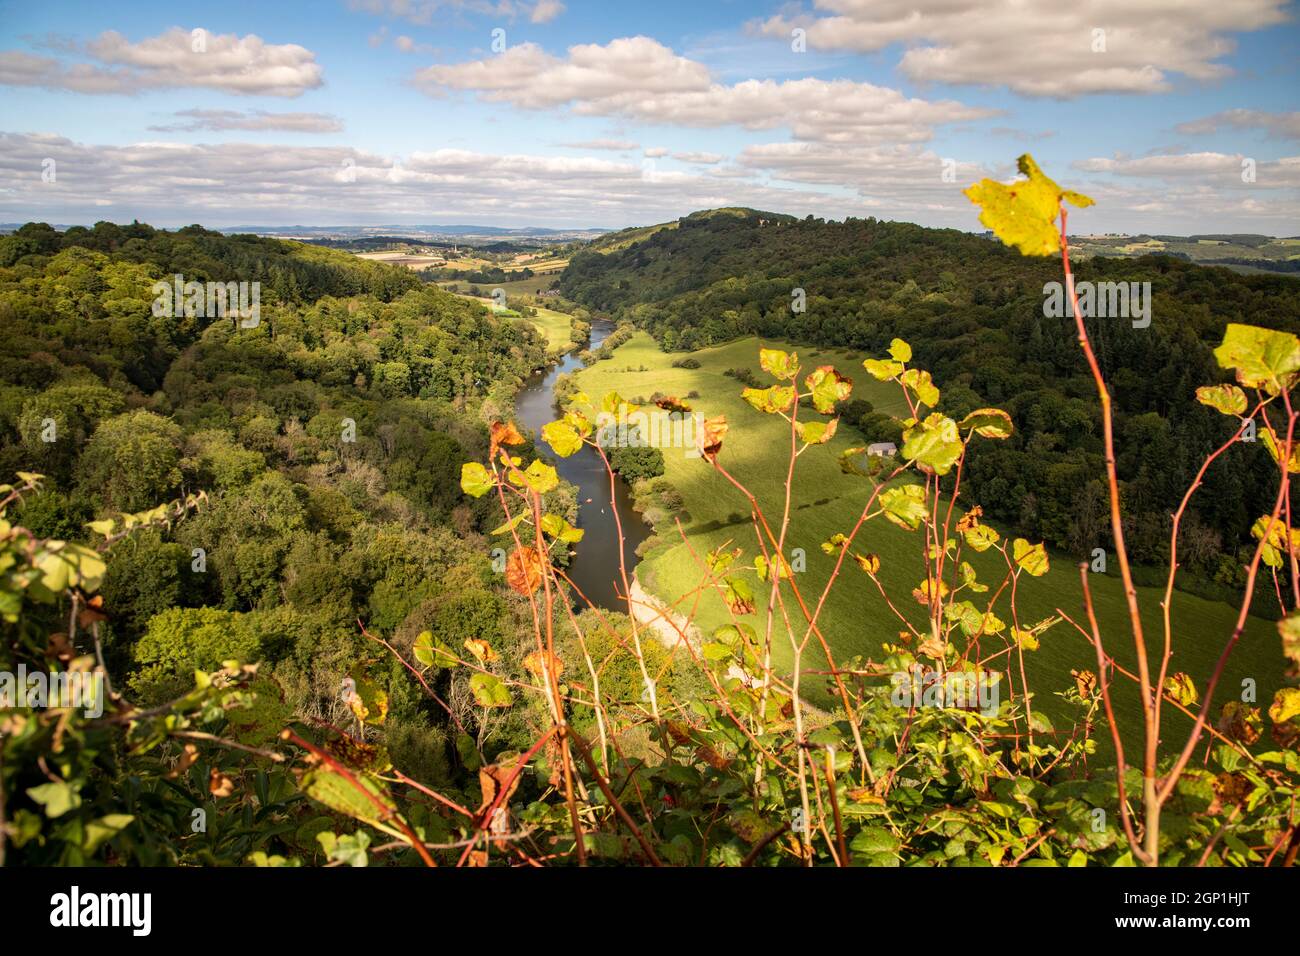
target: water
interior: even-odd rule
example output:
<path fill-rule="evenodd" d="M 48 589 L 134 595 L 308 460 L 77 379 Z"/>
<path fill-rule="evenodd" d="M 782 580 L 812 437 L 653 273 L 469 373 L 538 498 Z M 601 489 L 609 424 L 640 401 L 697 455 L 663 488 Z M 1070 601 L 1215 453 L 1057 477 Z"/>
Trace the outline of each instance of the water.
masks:
<path fill-rule="evenodd" d="M 636 547 L 653 532 L 632 509 L 630 490 L 625 482 L 616 477 L 612 501 L 609 476 L 599 455 L 587 445 L 568 458 L 556 457 L 540 435 L 541 427 L 558 417 L 553 388 L 558 376 L 584 367 L 574 351 L 564 356 L 559 363 L 528 378 L 516 399 L 516 412 L 519 422 L 533 433 L 539 451 L 551 457 L 560 476 L 577 487 L 579 506 L 578 526 L 585 531 L 583 540 L 575 546 L 575 556 L 566 572 L 586 598 L 601 608 L 626 610 L 619 567 L 618 532 L 613 509 L 617 507 L 624 534 L 623 554 L 629 579 L 637 562 Z M 596 349 L 613 330 L 613 324 L 607 320 L 593 319 L 590 348 Z M 578 606 L 587 605 L 579 599 Z"/>

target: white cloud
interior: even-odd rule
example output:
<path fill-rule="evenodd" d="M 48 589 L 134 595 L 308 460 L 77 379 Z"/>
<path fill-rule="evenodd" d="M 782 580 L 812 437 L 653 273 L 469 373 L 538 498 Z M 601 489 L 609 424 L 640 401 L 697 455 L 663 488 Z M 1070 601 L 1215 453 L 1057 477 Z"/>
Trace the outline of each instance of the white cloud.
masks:
<path fill-rule="evenodd" d="M 215 35 L 199 28 L 191 32 L 174 27 L 163 34 L 133 44 L 116 31 L 107 31 L 78 51 L 94 62 L 73 62 L 11 50 L 0 52 L 0 85 L 33 86 L 91 94 L 131 94 L 152 89 L 181 88 L 209 88 L 235 94 L 295 97 L 322 84 L 321 70 L 312 51 L 295 44 L 268 44 L 256 35 Z"/>
<path fill-rule="evenodd" d="M 1178 124 L 1175 128 L 1179 133 L 1195 135 L 1216 133 L 1221 128 L 1240 129 L 1260 129 L 1272 136 L 1291 139 L 1300 139 L 1300 112 L 1281 113 L 1246 109 L 1231 109 L 1197 120 Z"/>
<path fill-rule="evenodd" d="M 1192 184 L 1230 190 L 1289 189 L 1300 187 L 1300 156 L 1284 157 L 1271 161 L 1259 161 L 1242 154 L 1227 154 L 1215 152 L 1161 154 L 1138 157 L 1118 156 L 1110 158 L 1092 158 L 1072 163 L 1073 167 L 1082 171 L 1128 177 L 1154 178 L 1170 183 Z M 1253 179 L 1243 179 L 1243 172 L 1249 170 L 1253 175 Z"/>
<path fill-rule="evenodd" d="M 248 131 L 272 131 L 310 133 L 330 133 L 343 131 L 343 122 L 336 116 L 320 113 L 278 113 L 259 110 L 247 111 L 204 109 L 191 109 L 175 113 L 178 122 L 162 125 L 149 126 L 150 131 L 163 132 L 225 131 L 241 130 Z"/>
<path fill-rule="evenodd" d="M 542 24 L 550 22 L 562 14 L 566 8 L 559 0 L 538 0 L 531 10 L 530 21 L 536 24 Z"/>
<path fill-rule="evenodd" d="M 713 165 L 719 163 L 724 158 L 721 154 L 705 152 L 675 152 L 671 154 L 673 159 L 686 163 L 704 165 Z"/>
<path fill-rule="evenodd" d="M 567 148 L 595 150 L 618 151 L 630 151 L 638 148 L 638 144 L 632 141 L 608 139 L 596 139 L 579 142 L 571 142 L 559 144 Z"/>
<path fill-rule="evenodd" d="M 1233 72 L 1219 60 L 1236 48 L 1231 33 L 1251 31 L 1284 22 L 1288 0 L 1178 0 L 1142 3 L 1129 0 L 880 0 L 815 0 L 815 15 L 775 16 L 758 25 L 760 33 L 789 40 L 795 28 L 805 29 L 808 48 L 872 53 L 898 43 L 908 46 L 899 66 L 914 81 L 1003 86 L 1030 96 L 1068 97 L 1094 93 L 1153 93 L 1171 89 L 1170 72 L 1201 81 L 1221 79 Z"/>
<path fill-rule="evenodd" d="M 431 95 L 441 95 L 448 90 L 472 91 L 488 102 L 504 102 L 523 109 L 552 109 L 565 106 L 582 115 L 617 116 L 648 123 L 693 127 L 741 126 L 750 130 L 788 128 L 796 139 L 842 143 L 921 141 L 931 138 L 933 126 L 994 116 L 996 111 L 968 107 L 952 101 L 931 101 L 907 97 L 896 90 L 863 82 L 809 78 L 787 81 L 749 80 L 729 86 L 714 82 L 706 66 L 681 56 L 653 39 L 642 36 L 571 47 L 563 58 L 550 55 L 534 43 L 519 44 L 484 60 L 428 67 L 415 75 L 415 85 Z"/>
<path fill-rule="evenodd" d="M 212 225 L 309 222 L 403 222 L 458 221 L 551 225 L 620 225 L 667 220 L 698 209 L 740 204 L 804 215 L 839 216 L 861 212 L 841 197 L 679 171 L 646 171 L 636 162 L 586 157 L 499 155 L 447 148 L 396 159 L 345 147 L 247 143 L 206 144 L 138 143 L 125 146 L 93 146 L 51 134 L 0 133 L 0 180 L 10 185 L 0 192 L 0 220 L 91 221 L 102 218 L 170 223 L 201 222 Z M 41 177 L 44 158 L 57 160 L 57 181 L 47 184 Z"/>

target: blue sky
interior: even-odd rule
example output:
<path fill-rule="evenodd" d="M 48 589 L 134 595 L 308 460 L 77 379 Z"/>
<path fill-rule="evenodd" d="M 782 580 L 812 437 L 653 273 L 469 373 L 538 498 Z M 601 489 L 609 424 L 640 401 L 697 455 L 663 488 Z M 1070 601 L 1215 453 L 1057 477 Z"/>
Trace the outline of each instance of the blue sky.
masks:
<path fill-rule="evenodd" d="M 320 0 L 314 3 L 0 3 L 0 221 L 146 220 L 161 225 L 437 223 L 616 227 L 672 218 L 706 206 L 733 204 L 835 218 L 864 215 L 978 229 L 960 189 L 982 176 L 1010 177 L 1015 156 L 1028 149 L 1056 179 L 1094 195 L 1099 206 L 1071 218 L 1078 231 L 1300 233 L 1300 47 L 1295 4 L 1286 0 L 1191 0 L 1147 4 L 1106 0 L 872 0 L 817 0 L 807 3 L 662 2 L 646 4 L 545 0 Z"/>

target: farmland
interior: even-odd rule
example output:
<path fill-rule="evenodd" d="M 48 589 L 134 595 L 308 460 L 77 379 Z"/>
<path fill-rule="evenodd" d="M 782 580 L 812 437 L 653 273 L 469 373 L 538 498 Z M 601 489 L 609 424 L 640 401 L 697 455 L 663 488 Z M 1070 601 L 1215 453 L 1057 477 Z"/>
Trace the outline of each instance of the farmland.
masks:
<path fill-rule="evenodd" d="M 688 404 L 706 416 L 725 414 L 730 425 L 720 460 L 728 470 L 754 492 L 771 520 L 779 520 L 787 459 L 788 427 L 781 419 L 758 412 L 740 398 L 742 383 L 722 373 L 729 368 L 748 368 L 764 379 L 758 365 L 759 340 L 751 337 L 691 353 L 700 368 L 676 368 L 648 335 L 639 332 L 608 359 L 578 373 L 578 386 L 595 397 L 614 389 L 630 401 L 660 392 L 681 398 L 698 391 Z M 659 529 L 658 539 L 636 570 L 641 583 L 655 595 L 690 614 L 702 575 L 697 556 L 724 546 L 745 548 L 742 564 L 751 561 L 758 547 L 744 498 L 703 461 L 670 448 L 664 452 L 666 477 L 685 499 L 685 544 L 671 526 Z M 810 603 L 820 594 L 835 562 L 819 546 L 835 533 L 850 531 L 870 493 L 866 479 L 841 474 L 838 453 L 865 440 L 847 426 L 825 447 L 814 447 L 799 458 L 793 488 L 789 549 L 802 548 L 807 566 L 795 581 Z M 882 643 L 898 641 L 899 624 L 867 577 L 847 564 L 828 600 L 821 622 L 839 662 L 855 654 L 880 660 Z M 1234 624 L 1234 608 L 1176 591 L 1173 608 L 1175 669 L 1199 676 L 1209 674 Z M 1056 719 L 1066 713 L 1056 695 L 1071 683 L 1070 669 L 1097 669 L 1093 647 L 1065 621 L 1045 632 L 1039 650 L 1025 655 L 1026 673 L 1038 707 Z M 923 575 L 920 537 L 877 518 L 864 526 L 855 550 L 880 556 L 883 588 L 914 624 L 924 621 L 924 610 L 908 596 Z M 1017 586 L 1018 619 L 1024 626 L 1055 615 L 1057 607 L 1083 623 L 1081 588 L 1075 559 L 1052 551 L 1050 573 L 1038 579 L 1022 576 Z M 1275 628 L 1266 620 L 1251 618 L 1220 686 L 1219 696 L 1236 692 L 1246 677 L 1257 681 L 1260 699 L 1268 699 L 1282 680 Z M 874 380 L 861 369 L 862 355 L 845 350 L 808 349 L 764 341 L 764 346 L 797 350 L 803 369 L 831 363 L 854 380 L 854 397 L 868 399 L 880 413 L 905 414 L 897 385 Z M 1131 671 L 1134 655 L 1119 577 L 1095 573 L 1090 581 L 1107 651 Z M 1153 652 L 1162 634 L 1159 590 L 1138 588 L 1144 623 Z M 725 604 L 711 593 L 700 604 L 695 618 L 705 635 L 728 621 Z M 1006 571 L 999 553 L 968 556 L 983 582 L 996 588 Z M 1141 725 L 1134 692 L 1123 686 L 1116 699 L 1117 719 L 1128 733 Z M 828 701 L 820 679 L 807 678 L 802 691 L 814 702 Z M 773 643 L 777 664 L 789 668 L 790 644 L 782 634 Z M 821 669 L 824 663 L 813 642 L 804 669 Z M 1181 714 L 1170 713 L 1171 732 L 1191 725 Z M 998 614 L 1011 619 L 1004 597 Z M 971 454 L 979 456 L 981 440 L 976 440 Z"/>

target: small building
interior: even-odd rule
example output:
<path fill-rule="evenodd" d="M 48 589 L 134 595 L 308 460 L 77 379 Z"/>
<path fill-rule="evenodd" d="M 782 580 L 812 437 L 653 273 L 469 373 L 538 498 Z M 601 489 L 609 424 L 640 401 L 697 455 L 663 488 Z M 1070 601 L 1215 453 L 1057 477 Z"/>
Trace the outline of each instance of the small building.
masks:
<path fill-rule="evenodd" d="M 867 452 L 867 456 L 876 456 L 887 457 L 897 455 L 897 447 L 895 443 L 891 442 L 878 442 L 868 445 Z"/>

